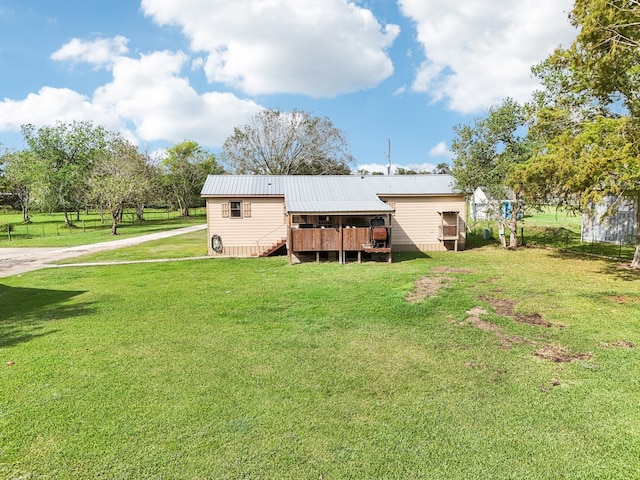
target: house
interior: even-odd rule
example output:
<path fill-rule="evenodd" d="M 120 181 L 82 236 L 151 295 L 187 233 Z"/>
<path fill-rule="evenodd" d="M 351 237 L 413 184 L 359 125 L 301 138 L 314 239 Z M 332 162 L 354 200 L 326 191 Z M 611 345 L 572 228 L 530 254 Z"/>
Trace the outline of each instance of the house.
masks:
<path fill-rule="evenodd" d="M 635 243 L 637 222 L 636 207 L 631 203 L 623 200 L 614 215 L 609 215 L 605 216 L 605 214 L 613 205 L 616 199 L 612 196 L 605 198 L 604 202 L 595 207 L 592 212 L 584 212 L 582 218 L 581 241 L 585 243 L 602 243 L 631 244 Z"/>
<path fill-rule="evenodd" d="M 470 216 L 473 221 L 484 220 L 494 220 L 498 218 L 500 213 L 504 219 L 510 219 L 513 209 L 514 195 L 512 191 L 508 192 L 505 200 L 499 201 L 492 198 L 485 188 L 481 187 L 477 187 L 474 191 L 470 198 Z M 524 209 L 520 209 L 517 214 L 518 221 L 524 217 Z"/>
<path fill-rule="evenodd" d="M 383 255 L 391 262 L 391 252 L 455 250 L 464 249 L 466 236 L 466 204 L 464 194 L 454 189 L 454 178 L 448 175 L 384 176 L 281 176 L 253 175 L 209 175 L 200 194 L 206 199 L 209 246 L 209 255 L 242 256 L 267 256 L 277 251 L 286 252 L 291 260 L 309 258 L 329 258 L 344 262 L 351 257 L 360 261 L 363 256 Z"/>

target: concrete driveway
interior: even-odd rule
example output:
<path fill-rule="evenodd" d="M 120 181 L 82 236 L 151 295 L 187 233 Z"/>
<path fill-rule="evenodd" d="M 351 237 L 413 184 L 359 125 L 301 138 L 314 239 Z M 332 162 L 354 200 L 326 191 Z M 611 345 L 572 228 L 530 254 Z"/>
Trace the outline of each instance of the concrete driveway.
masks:
<path fill-rule="evenodd" d="M 137 245 L 145 242 L 174 236 L 205 229 L 207 225 L 197 225 L 178 229 L 165 231 L 134 237 L 79 246 L 58 248 L 0 248 L 0 277 L 6 277 L 53 266 L 51 262 L 57 261 L 90 253 Z"/>

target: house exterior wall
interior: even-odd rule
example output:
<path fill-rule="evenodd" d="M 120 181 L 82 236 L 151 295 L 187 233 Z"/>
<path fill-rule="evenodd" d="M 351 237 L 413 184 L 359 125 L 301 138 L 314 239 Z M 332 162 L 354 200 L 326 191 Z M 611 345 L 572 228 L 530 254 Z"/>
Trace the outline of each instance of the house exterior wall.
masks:
<path fill-rule="evenodd" d="M 208 250 L 209 255 L 220 256 L 256 256 L 287 236 L 287 224 L 283 197 L 246 197 L 242 198 L 232 197 L 225 198 L 219 197 L 206 197 L 207 216 Z M 231 202 L 242 202 L 241 208 L 242 218 L 232 217 L 229 211 L 224 211 Z M 223 249 L 218 253 L 212 249 L 211 241 L 212 235 L 217 235 L 221 238 Z M 250 204 L 250 212 L 246 209 L 245 204 Z M 245 215 L 249 212 L 250 216 Z"/>
<path fill-rule="evenodd" d="M 466 240 L 466 228 L 465 224 L 466 212 L 466 202 L 464 196 L 422 196 L 406 197 L 384 196 L 380 198 L 395 207 L 395 213 L 392 218 L 391 244 L 394 252 L 405 251 L 447 251 L 445 244 L 439 239 L 442 216 L 437 212 L 450 211 L 459 211 L 458 220 L 458 248 L 463 250 Z"/>

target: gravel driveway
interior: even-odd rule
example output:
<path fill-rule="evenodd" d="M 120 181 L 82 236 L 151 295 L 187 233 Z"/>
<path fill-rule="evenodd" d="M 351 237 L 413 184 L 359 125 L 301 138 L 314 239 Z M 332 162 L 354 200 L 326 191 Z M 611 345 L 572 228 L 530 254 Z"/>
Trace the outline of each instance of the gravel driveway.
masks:
<path fill-rule="evenodd" d="M 160 232 L 134 237 L 79 246 L 58 248 L 0 248 L 0 277 L 6 277 L 53 266 L 52 262 L 90 253 L 126 247 L 140 244 L 144 242 L 165 238 L 205 229 L 207 225 L 198 225 L 178 229 Z"/>

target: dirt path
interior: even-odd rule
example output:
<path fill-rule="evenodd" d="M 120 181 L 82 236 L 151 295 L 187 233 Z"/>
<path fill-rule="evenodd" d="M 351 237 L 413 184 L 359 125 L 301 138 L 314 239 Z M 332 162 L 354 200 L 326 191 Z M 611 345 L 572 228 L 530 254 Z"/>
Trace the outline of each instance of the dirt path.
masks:
<path fill-rule="evenodd" d="M 197 225 L 188 227 L 149 234 L 140 236 L 85 245 L 71 247 L 53 248 L 0 248 L 0 277 L 6 277 L 44 268 L 53 267 L 52 262 L 90 253 L 109 250 L 137 245 L 145 242 L 174 236 L 205 229 L 207 225 Z"/>

